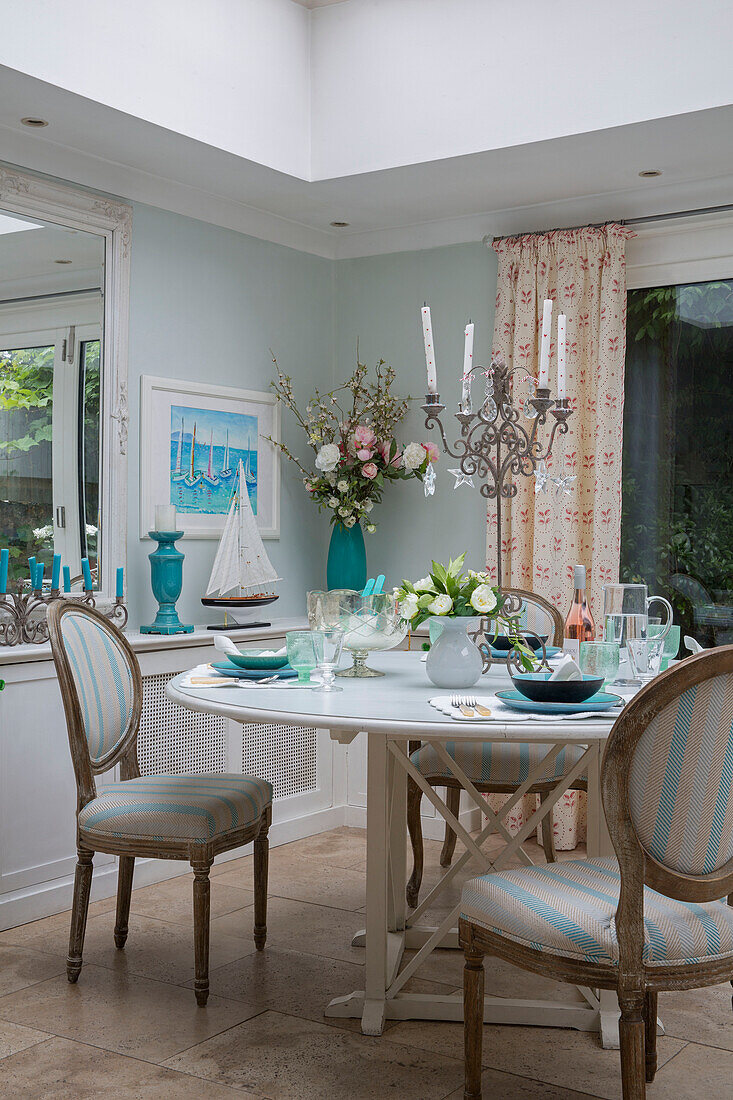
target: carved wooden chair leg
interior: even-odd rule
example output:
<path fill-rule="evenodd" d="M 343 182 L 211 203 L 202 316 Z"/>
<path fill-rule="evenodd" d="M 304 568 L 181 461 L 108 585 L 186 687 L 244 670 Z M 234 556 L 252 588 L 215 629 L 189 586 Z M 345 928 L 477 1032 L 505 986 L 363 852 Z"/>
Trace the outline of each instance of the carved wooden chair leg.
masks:
<path fill-rule="evenodd" d="M 464 1100 L 481 1100 L 482 1046 L 484 1007 L 484 974 L 483 955 L 472 948 L 466 947 L 464 951 L 465 962 L 464 971 L 464 1046 L 465 1068 Z"/>
<path fill-rule="evenodd" d="M 75 873 L 69 945 L 67 960 L 67 980 L 73 983 L 77 981 L 82 967 L 82 957 L 93 869 L 93 851 L 79 849 Z"/>
<path fill-rule="evenodd" d="M 194 987 L 197 1004 L 202 1007 L 206 1004 L 209 994 L 209 945 L 210 923 L 210 887 L 209 872 L 213 860 L 192 863 L 194 875 L 193 891 L 194 925 L 195 973 Z"/>
<path fill-rule="evenodd" d="M 114 936 L 116 947 L 121 950 L 125 945 L 128 936 L 129 924 L 129 915 L 133 878 L 135 857 L 124 855 L 119 859 L 116 917 Z"/>
<path fill-rule="evenodd" d="M 645 1045 L 644 994 L 640 992 L 619 994 L 621 1010 L 619 1029 L 623 1100 L 646 1100 Z"/>
<path fill-rule="evenodd" d="M 557 861 L 556 851 L 554 841 L 553 814 L 552 809 L 542 821 L 542 826 L 541 830 L 543 847 L 547 863 L 553 863 Z M 552 791 L 545 798 L 552 798 Z"/>
<path fill-rule="evenodd" d="M 655 991 L 645 993 L 644 1010 L 645 1036 L 645 1059 L 646 1081 L 651 1083 L 655 1078 L 657 1067 L 657 1031 L 658 995 Z"/>
<path fill-rule="evenodd" d="M 264 826 L 254 842 L 254 940 L 257 951 L 262 951 L 265 946 L 267 931 L 267 905 L 269 848 L 268 829 Z"/>
<path fill-rule="evenodd" d="M 413 870 L 406 888 L 406 899 L 409 907 L 416 908 L 418 904 L 420 890 L 423 874 L 423 866 L 424 856 L 420 812 L 422 792 L 415 782 L 408 777 L 408 790 L 407 823 L 413 854 Z"/>
<path fill-rule="evenodd" d="M 444 842 L 441 852 L 440 859 L 440 866 L 445 867 L 450 866 L 455 849 L 457 837 L 455 833 L 446 822 Z M 448 808 L 453 815 L 458 818 L 460 806 L 460 788 L 448 787 L 446 803 Z"/>

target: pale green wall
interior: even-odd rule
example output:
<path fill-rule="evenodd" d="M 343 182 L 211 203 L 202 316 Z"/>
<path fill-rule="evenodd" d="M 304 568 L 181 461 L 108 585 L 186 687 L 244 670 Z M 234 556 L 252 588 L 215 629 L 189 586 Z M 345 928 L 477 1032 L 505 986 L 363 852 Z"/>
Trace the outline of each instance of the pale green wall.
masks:
<path fill-rule="evenodd" d="M 139 538 L 139 379 L 143 373 L 265 391 L 272 376 L 270 346 L 303 395 L 329 374 L 333 358 L 333 262 L 144 205 L 134 205 L 131 263 L 129 386 L 130 403 L 128 585 L 131 624 L 152 621 L 156 605 L 151 594 L 148 556 L 155 544 Z M 279 587 L 280 599 L 270 613 L 279 616 L 305 612 L 305 592 L 324 583 L 328 526 L 308 500 L 288 461 L 282 460 L 281 539 L 266 541 L 266 549 L 284 582 Z M 185 538 L 178 544 L 185 554 L 183 594 L 178 606 L 182 620 L 197 623 L 207 621 L 199 599 L 207 583 L 217 542 Z M 303 441 L 289 418 L 283 417 L 283 438 L 298 453 L 303 453 Z"/>
<path fill-rule="evenodd" d="M 436 430 L 427 435 L 420 405 L 424 400 L 426 378 L 420 310 L 426 300 L 432 313 L 439 391 L 448 408 L 443 420 L 453 433 L 458 426 L 453 415 L 460 393 L 464 327 L 469 318 L 475 322 L 474 363 L 488 363 L 491 345 L 496 287 L 496 256 L 484 246 L 474 243 L 447 247 L 339 261 L 337 267 L 337 337 L 336 378 L 346 377 L 354 364 L 357 337 L 362 361 L 372 364 L 381 357 L 391 363 L 397 372 L 396 389 L 417 398 L 405 426 L 404 440 L 440 441 Z M 404 576 L 419 577 L 427 571 L 431 557 L 442 560 L 466 550 L 468 566 L 481 568 L 485 552 L 485 509 L 477 487 L 453 489 L 454 479 L 446 470 L 458 464 L 441 453 L 435 496 L 426 500 L 421 485 L 415 481 L 388 485 L 383 504 L 373 514 L 378 523 L 377 534 L 366 536 L 369 574 L 385 573 L 389 584 L 398 583 Z M 475 383 L 474 395 L 480 392 L 480 383 Z"/>

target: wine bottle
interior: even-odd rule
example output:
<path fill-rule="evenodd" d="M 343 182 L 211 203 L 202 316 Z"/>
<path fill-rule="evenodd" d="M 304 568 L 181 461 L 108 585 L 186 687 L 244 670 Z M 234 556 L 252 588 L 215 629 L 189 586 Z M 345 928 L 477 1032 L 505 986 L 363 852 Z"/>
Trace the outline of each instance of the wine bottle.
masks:
<path fill-rule="evenodd" d="M 565 622 L 563 648 L 565 653 L 571 655 L 576 662 L 579 660 L 579 650 L 581 641 L 592 641 L 595 637 L 595 624 L 586 597 L 586 568 L 581 565 L 576 565 L 574 569 L 574 593 L 572 602 Z"/>

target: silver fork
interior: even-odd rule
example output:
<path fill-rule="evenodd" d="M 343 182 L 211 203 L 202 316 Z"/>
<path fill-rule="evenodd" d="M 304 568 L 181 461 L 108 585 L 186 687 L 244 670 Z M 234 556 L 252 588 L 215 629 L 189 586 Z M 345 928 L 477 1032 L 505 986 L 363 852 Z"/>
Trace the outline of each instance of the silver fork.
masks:
<path fill-rule="evenodd" d="M 245 688 L 264 686 L 280 679 L 278 675 L 275 675 L 255 681 L 243 679 L 238 679 L 235 681 L 238 687 L 247 687 Z"/>
<path fill-rule="evenodd" d="M 451 699 L 451 705 L 454 709 L 458 709 L 463 706 L 471 708 L 475 707 L 477 703 L 477 698 L 473 695 L 452 694 Z"/>

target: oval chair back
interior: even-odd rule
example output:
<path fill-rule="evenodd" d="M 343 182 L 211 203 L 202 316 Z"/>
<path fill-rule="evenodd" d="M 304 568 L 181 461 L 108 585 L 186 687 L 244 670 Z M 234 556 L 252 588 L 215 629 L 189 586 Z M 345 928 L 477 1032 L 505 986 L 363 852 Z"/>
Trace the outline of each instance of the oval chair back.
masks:
<path fill-rule="evenodd" d="M 60 600 L 50 604 L 48 610 L 49 635 L 63 701 L 80 808 L 96 796 L 95 775 L 109 770 L 120 762 L 124 779 L 138 776 L 136 742 L 142 706 L 142 680 L 137 660 L 125 636 L 99 612 L 79 604 Z"/>

